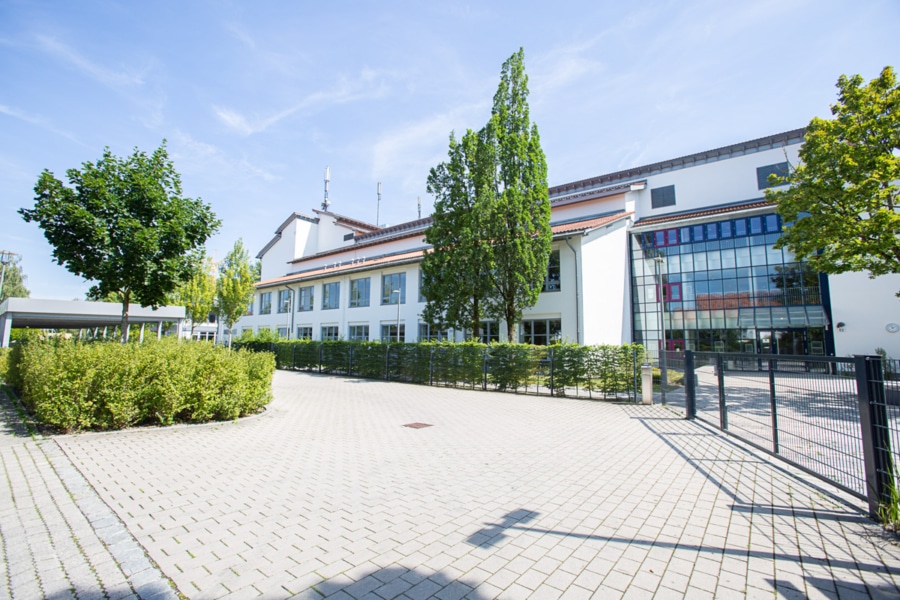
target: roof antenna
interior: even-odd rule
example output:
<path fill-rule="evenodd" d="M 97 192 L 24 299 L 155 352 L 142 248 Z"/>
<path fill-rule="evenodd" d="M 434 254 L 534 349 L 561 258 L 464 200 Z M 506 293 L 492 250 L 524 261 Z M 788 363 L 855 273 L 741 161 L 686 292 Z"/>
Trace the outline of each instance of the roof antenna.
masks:
<path fill-rule="evenodd" d="M 377 200 L 376 219 L 375 223 L 376 227 L 380 227 L 380 205 L 382 193 L 382 183 L 379 181 L 377 184 Z"/>
<path fill-rule="evenodd" d="M 418 207 L 418 219 L 421 219 L 421 207 L 422 209 L 421 201 L 421 197 L 419 196 L 417 197 Z"/>
<path fill-rule="evenodd" d="M 330 167 L 326 166 L 325 172 L 324 189 L 324 199 L 322 205 L 322 210 L 327 212 L 330 205 L 328 198 L 329 187 L 330 177 Z"/>

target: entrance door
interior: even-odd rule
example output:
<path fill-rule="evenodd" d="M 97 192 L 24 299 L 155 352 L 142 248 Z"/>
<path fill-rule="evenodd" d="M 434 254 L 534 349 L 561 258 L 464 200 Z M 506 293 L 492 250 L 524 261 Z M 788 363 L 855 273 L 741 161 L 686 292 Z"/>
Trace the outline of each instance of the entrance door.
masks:
<path fill-rule="evenodd" d="M 804 330 L 800 329 L 762 329 L 758 331 L 758 350 L 760 354 L 807 355 L 806 342 L 806 334 Z"/>
<path fill-rule="evenodd" d="M 777 353 L 776 343 L 771 330 L 758 330 L 758 350 L 760 354 L 772 354 Z"/>

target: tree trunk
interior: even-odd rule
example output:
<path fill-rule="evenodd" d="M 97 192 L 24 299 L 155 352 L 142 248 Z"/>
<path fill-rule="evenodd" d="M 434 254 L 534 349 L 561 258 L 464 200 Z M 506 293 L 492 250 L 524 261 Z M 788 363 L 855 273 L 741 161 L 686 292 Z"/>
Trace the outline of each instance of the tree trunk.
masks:
<path fill-rule="evenodd" d="M 121 343 L 124 344 L 128 342 L 129 336 L 129 314 L 130 294 L 130 290 L 124 291 L 121 296 L 122 300 L 122 308 L 121 335 Z"/>
<path fill-rule="evenodd" d="M 506 314 L 505 318 L 507 327 L 507 343 L 516 343 L 514 336 L 514 330 L 516 325 L 514 316 L 515 312 L 513 306 L 507 306 Z"/>

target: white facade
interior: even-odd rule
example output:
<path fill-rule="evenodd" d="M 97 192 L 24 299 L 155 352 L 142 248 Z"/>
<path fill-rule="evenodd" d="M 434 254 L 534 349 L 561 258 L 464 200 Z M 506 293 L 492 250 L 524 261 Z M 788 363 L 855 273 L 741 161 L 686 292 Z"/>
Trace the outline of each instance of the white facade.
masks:
<path fill-rule="evenodd" d="M 651 347 L 663 345 L 660 317 L 665 321 L 665 342 L 670 349 L 721 349 L 766 351 L 770 338 L 799 351 L 842 356 L 884 348 L 890 356 L 900 357 L 900 333 L 892 333 L 891 323 L 900 323 L 900 305 L 894 295 L 900 288 L 900 275 L 871 280 L 859 273 L 819 279 L 799 296 L 806 309 L 798 308 L 784 282 L 765 292 L 728 291 L 728 285 L 742 286 L 754 278 L 778 276 L 798 265 L 789 254 L 769 249 L 769 271 L 761 276 L 757 255 L 751 269 L 706 266 L 686 269 L 679 253 L 717 261 L 765 251 L 777 234 L 742 230 L 760 223 L 781 228 L 772 206 L 763 201 L 767 170 L 796 162 L 804 130 L 797 130 L 663 162 L 551 187 L 553 250 L 559 253 L 559 291 L 544 291 L 535 306 L 523 312 L 523 322 L 538 321 L 560 329 L 553 339 L 588 344 L 618 344 L 635 340 Z M 368 327 L 367 340 L 382 340 L 383 326 L 404 329 L 404 341 L 419 341 L 423 301 L 419 294 L 419 263 L 427 245 L 424 240 L 428 217 L 384 229 L 327 211 L 315 210 L 313 216 L 294 213 L 277 230 L 274 239 L 257 255 L 262 261 L 262 281 L 258 284 L 252 312 L 235 325 L 234 334 L 268 328 L 291 340 L 299 336 L 357 338 Z M 647 240 L 666 231 L 673 237 L 655 253 L 665 258 L 665 271 L 653 273 L 652 248 L 642 249 Z M 368 305 L 351 307 L 351 281 L 368 278 Z M 398 308 L 395 295 L 382 296 L 387 276 L 402 274 L 404 297 Z M 313 308 L 299 306 L 300 288 L 313 287 Z M 708 230 L 710 241 L 687 243 L 692 228 Z M 326 286 L 340 298 L 332 309 L 322 303 Z M 654 291 L 675 294 L 654 310 Z M 270 311 L 261 313 L 263 295 L 269 294 Z M 717 236 L 748 236 L 739 241 L 717 240 Z M 491 325 L 504 337 L 506 329 L 503 323 Z M 520 338 L 532 325 L 518 325 Z M 842 331 L 835 331 L 837 322 L 846 323 Z M 708 293 L 702 280 L 710 277 Z M 697 294 L 690 301 L 680 294 Z"/>

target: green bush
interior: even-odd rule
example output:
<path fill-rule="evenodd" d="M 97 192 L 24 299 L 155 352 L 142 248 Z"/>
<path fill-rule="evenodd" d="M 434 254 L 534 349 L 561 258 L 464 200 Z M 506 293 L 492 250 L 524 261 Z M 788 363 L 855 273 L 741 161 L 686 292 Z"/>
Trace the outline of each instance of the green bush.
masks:
<path fill-rule="evenodd" d="M 117 429 L 139 424 L 170 424 L 176 422 L 203 422 L 211 420 L 227 420 L 257 412 L 271 399 L 271 382 L 275 364 L 271 354 L 241 350 L 233 351 L 203 343 L 182 342 L 166 339 L 159 342 L 121 344 L 116 342 L 82 342 L 63 340 L 25 343 L 15 347 L 10 355 L 10 382 L 20 390 L 23 401 L 40 422 L 69 431 L 88 429 Z"/>
<path fill-rule="evenodd" d="M 550 347 L 503 343 L 487 345 L 475 342 L 454 343 L 449 342 L 396 343 L 335 341 L 287 340 L 272 342 L 249 338 L 234 342 L 234 347 L 264 352 L 274 357 L 278 369 L 298 369 L 368 378 L 472 388 L 481 388 L 486 384 L 495 389 L 517 391 L 536 384 L 553 389 L 555 394 L 562 395 L 572 388 L 601 393 L 605 397 L 634 392 L 634 367 L 642 362 L 645 350 L 638 343 L 619 346 L 582 346 L 574 344 L 559 344 Z"/>
<path fill-rule="evenodd" d="M 0 381 L 5 381 L 8 367 L 8 356 L 10 352 L 10 348 L 0 348 Z"/>

